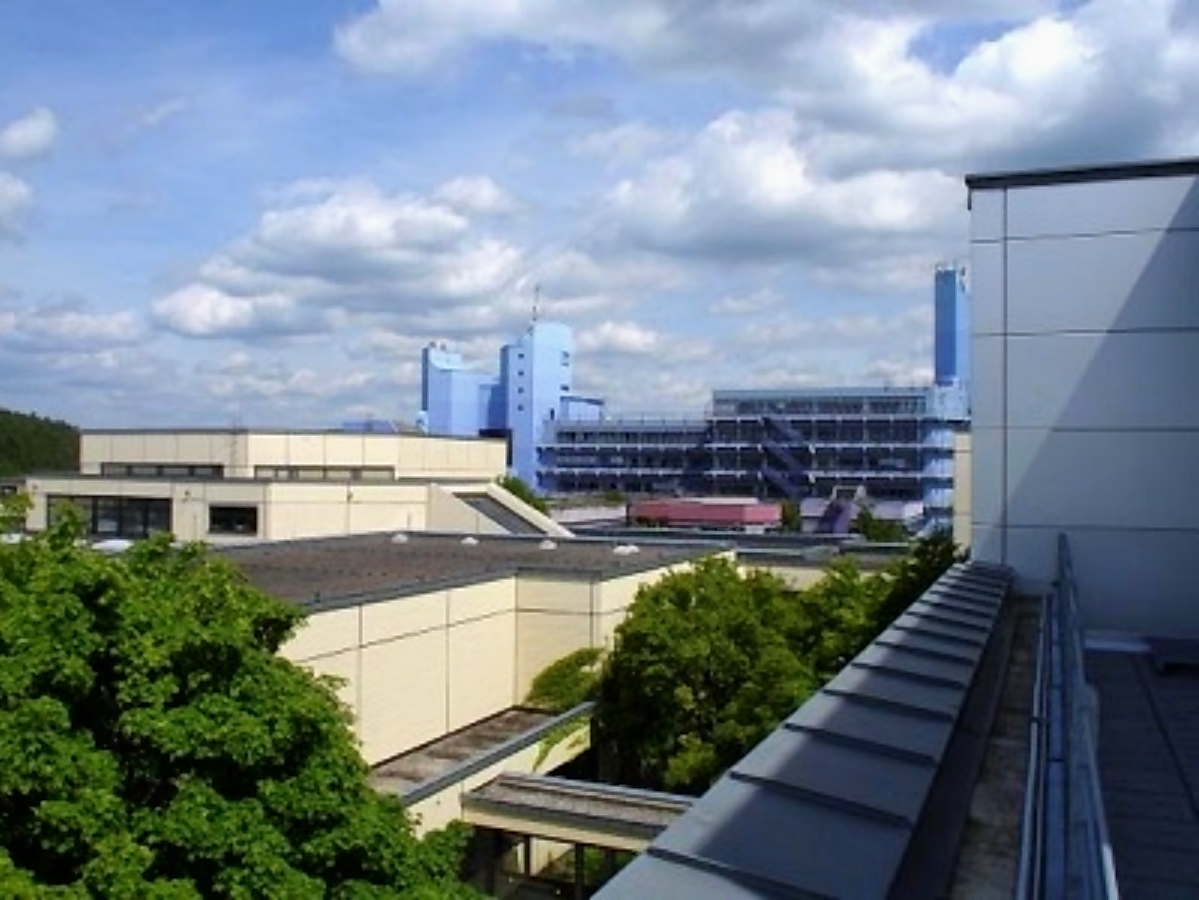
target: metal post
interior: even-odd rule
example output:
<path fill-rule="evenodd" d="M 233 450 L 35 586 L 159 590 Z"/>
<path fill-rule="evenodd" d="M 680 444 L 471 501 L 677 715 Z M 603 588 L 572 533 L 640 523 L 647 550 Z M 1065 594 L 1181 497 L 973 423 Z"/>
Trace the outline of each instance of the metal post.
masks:
<path fill-rule="evenodd" d="M 575 900 L 584 900 L 585 892 L 584 845 L 577 843 L 574 846 L 574 896 Z"/>

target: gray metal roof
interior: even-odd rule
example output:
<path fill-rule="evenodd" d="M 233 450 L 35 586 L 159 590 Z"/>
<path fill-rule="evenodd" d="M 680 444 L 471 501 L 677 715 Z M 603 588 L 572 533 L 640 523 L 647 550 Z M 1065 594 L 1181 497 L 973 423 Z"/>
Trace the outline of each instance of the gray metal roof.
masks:
<path fill-rule="evenodd" d="M 926 816 L 934 790 L 994 634 L 1011 576 L 1007 569 L 972 563 L 953 567 L 846 668 L 729 771 L 646 851 L 597 895 L 605 900 L 652 897 L 723 900 L 818 897 L 881 898 L 908 892 L 927 847 L 913 850 L 922 816 Z"/>
<path fill-rule="evenodd" d="M 1103 181 L 1125 180 L 1139 178 L 1199 176 L 1199 157 L 1165 160 L 1153 160 L 1123 163 L 1115 163 L 974 174 L 967 175 L 964 179 L 969 190 L 983 190 Z"/>

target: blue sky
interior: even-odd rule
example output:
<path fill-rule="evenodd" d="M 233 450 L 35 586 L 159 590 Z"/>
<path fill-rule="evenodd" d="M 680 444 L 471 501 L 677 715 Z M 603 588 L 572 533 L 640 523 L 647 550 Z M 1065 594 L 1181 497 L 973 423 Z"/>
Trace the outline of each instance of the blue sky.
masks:
<path fill-rule="evenodd" d="M 1183 0 L 980 0 L 969 5 L 942 0 L 608 0 L 603 4 L 578 0 L 338 0 L 322 2 L 16 0 L 0 6 L 0 405 L 101 425 L 258 423 L 312 427 L 363 414 L 411 419 L 417 410 L 419 346 L 444 339 L 484 365 L 526 321 L 535 284 L 542 284 L 546 312 L 575 326 L 580 387 L 607 394 L 615 408 L 649 411 L 697 409 L 711 388 L 864 382 L 916 383 L 930 376 L 932 266 L 965 253 L 965 171 L 1199 153 L 1199 24 Z"/>

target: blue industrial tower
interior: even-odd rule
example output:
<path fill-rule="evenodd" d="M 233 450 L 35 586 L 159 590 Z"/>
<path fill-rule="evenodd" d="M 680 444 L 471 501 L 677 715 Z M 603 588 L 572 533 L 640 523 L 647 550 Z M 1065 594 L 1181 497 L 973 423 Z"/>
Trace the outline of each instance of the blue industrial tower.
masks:
<path fill-rule="evenodd" d="M 965 269 L 959 266 L 944 265 L 937 268 L 934 284 L 934 330 L 934 361 L 935 383 L 940 386 L 959 385 L 967 390 L 970 368 L 969 353 L 970 337 L 969 298 Z"/>
<path fill-rule="evenodd" d="M 467 436 L 507 433 L 510 446 L 510 469 L 535 489 L 538 485 L 538 447 L 544 442 L 546 426 L 574 401 L 590 399 L 572 396 L 574 341 L 570 327 L 560 323 L 534 320 L 523 335 L 501 349 L 499 378 L 470 369 L 459 354 L 433 344 L 422 349 L 421 421 L 430 435 Z"/>

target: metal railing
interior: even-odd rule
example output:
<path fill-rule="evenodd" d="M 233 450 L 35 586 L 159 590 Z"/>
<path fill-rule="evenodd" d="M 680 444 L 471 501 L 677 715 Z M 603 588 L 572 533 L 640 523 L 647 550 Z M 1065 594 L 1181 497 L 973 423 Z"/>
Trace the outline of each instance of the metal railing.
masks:
<path fill-rule="evenodd" d="M 1022 900 L 1116 900 L 1119 896 L 1111 846 L 1107 831 L 1097 756 L 1097 708 L 1085 676 L 1083 634 L 1078 611 L 1077 589 L 1067 536 L 1060 534 L 1057 549 L 1057 578 L 1043 608 L 1036 663 L 1021 851 L 1016 896 Z"/>

